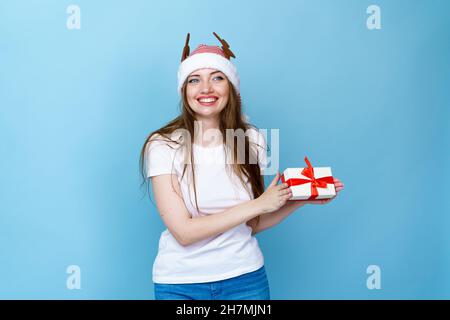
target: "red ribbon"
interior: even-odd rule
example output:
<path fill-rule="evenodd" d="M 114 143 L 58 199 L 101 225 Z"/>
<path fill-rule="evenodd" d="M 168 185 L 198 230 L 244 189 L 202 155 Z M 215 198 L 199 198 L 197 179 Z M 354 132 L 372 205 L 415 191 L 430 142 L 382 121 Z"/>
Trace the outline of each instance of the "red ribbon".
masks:
<path fill-rule="evenodd" d="M 327 188 L 327 184 L 333 184 L 334 180 L 332 176 L 328 176 L 319 178 L 314 177 L 314 169 L 306 156 L 305 157 L 305 161 L 308 167 L 303 168 L 301 174 L 309 178 L 310 179 L 295 178 L 291 178 L 285 181 L 283 173 L 281 177 L 282 183 L 286 183 L 290 186 L 303 185 L 301 184 L 311 183 L 311 196 L 306 200 L 312 200 L 318 197 L 318 192 L 317 188 Z"/>

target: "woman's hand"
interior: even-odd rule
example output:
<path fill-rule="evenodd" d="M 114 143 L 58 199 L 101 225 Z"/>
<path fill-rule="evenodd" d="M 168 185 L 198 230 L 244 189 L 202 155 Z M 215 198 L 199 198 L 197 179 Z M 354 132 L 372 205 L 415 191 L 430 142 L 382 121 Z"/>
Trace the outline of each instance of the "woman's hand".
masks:
<path fill-rule="evenodd" d="M 336 195 L 333 197 L 328 199 L 308 200 L 292 200 L 289 202 L 294 202 L 297 204 L 322 204 L 320 205 L 326 204 L 330 202 L 337 197 L 338 193 L 344 189 L 344 184 L 337 178 L 333 178 L 336 192 Z"/>
<path fill-rule="evenodd" d="M 292 197 L 292 192 L 289 187 L 287 183 L 285 183 L 278 185 L 277 184 L 281 176 L 278 171 L 275 177 L 268 187 L 265 192 L 256 199 L 257 202 L 260 206 L 262 213 L 268 213 L 276 211 L 280 208 L 285 205 L 288 199 Z"/>

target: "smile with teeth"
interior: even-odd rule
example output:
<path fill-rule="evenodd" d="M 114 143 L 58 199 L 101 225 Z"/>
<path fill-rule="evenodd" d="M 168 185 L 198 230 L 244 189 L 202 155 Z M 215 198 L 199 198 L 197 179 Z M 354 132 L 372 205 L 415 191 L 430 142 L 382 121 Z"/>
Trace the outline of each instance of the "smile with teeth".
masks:
<path fill-rule="evenodd" d="M 218 99 L 216 98 L 202 98 L 197 101 L 201 102 L 206 103 L 214 102 Z"/>
<path fill-rule="evenodd" d="M 199 103 L 203 106 L 211 106 L 215 105 L 215 104 L 218 99 L 218 97 L 211 96 L 209 97 L 202 97 L 197 99 Z"/>

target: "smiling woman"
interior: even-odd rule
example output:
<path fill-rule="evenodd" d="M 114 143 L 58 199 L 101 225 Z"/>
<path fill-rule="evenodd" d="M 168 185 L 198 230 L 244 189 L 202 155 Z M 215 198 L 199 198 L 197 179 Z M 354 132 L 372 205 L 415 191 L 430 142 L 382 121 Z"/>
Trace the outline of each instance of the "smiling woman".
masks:
<path fill-rule="evenodd" d="M 153 278 L 156 299 L 197 299 L 201 298 L 218 299 L 238 297 L 245 299 L 269 299 L 269 289 L 264 267 L 264 258 L 254 235 L 256 223 L 262 213 L 269 212 L 267 203 L 262 201 L 260 196 L 264 194 L 264 179 L 260 171 L 264 168 L 265 140 L 255 127 L 246 122 L 242 110 L 239 87 L 239 77 L 235 66 L 229 59 L 234 55 L 224 41 L 219 38 L 223 45 L 222 49 L 216 46 L 201 45 L 189 55 L 188 43 L 183 50 L 183 57 L 178 72 L 178 89 L 182 99 L 182 111 L 180 116 L 149 135 L 141 152 L 141 168 L 145 179 L 150 177 L 159 213 L 167 228 L 161 235 L 158 253 L 153 266 Z M 226 129 L 241 130 L 245 132 L 244 148 L 246 163 L 237 163 L 237 137 L 228 138 Z M 269 198 L 281 206 L 287 201 L 287 189 L 279 187 Z M 214 142 L 215 148 L 202 142 L 203 133 L 215 129 L 221 134 Z M 195 161 L 203 156 L 215 157 L 220 161 L 213 165 L 202 165 Z M 179 128 L 189 132 L 190 141 L 181 141 L 173 135 Z M 209 284 L 221 285 L 222 295 L 215 297 Z M 203 283 L 191 291 L 185 287 Z M 194 130 L 197 123 L 201 124 L 201 130 Z M 225 163 L 229 153 L 233 161 Z"/>
<path fill-rule="evenodd" d="M 207 121 L 218 116 L 228 103 L 229 87 L 229 83 L 225 76 L 221 71 L 213 69 L 200 69 L 189 75 L 186 90 L 186 95 L 188 103 L 196 114 L 197 121 Z"/>
<path fill-rule="evenodd" d="M 275 225 L 299 206 L 286 203 L 292 194 L 287 184 L 276 185 L 281 176 L 277 175 L 265 191 L 263 169 L 267 167 L 266 144 L 264 136 L 252 125 L 248 123 L 242 112 L 238 73 L 230 58 L 234 56 L 227 43 L 216 35 L 223 47 L 201 45 L 189 55 L 188 36 L 178 72 L 178 87 L 181 98 L 181 114 L 166 125 L 150 134 L 141 150 L 141 169 L 145 181 L 150 178 L 159 214 L 167 228 L 161 235 L 157 255 L 153 267 L 153 280 L 156 299 L 270 299 L 269 287 L 264 266 L 264 258 L 254 234 Z M 218 133 L 211 145 L 204 142 L 203 135 L 212 131 Z M 204 164 L 198 160 L 205 157 L 216 159 L 213 164 Z M 240 136 L 232 135 L 236 131 L 245 132 L 243 144 Z M 187 138 L 175 135 L 180 131 L 187 132 Z"/>
<path fill-rule="evenodd" d="M 188 101 L 190 105 L 196 105 L 196 101 L 202 106 L 208 107 L 211 106 L 217 106 L 219 112 L 223 109 L 228 101 L 229 85 L 225 75 L 221 71 L 213 69 L 201 69 L 196 71 L 188 76 L 187 95 Z M 216 94 L 208 94 L 213 91 Z"/>

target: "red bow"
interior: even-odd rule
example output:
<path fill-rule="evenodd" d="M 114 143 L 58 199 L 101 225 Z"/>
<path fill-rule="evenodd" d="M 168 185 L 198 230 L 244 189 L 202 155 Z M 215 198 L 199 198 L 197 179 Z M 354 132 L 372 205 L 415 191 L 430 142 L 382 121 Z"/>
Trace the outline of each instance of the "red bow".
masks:
<path fill-rule="evenodd" d="M 319 178 L 315 178 L 314 174 L 314 170 L 311 164 L 305 155 L 305 161 L 308 167 L 303 168 L 301 174 L 309 178 L 310 179 L 291 178 L 286 181 L 284 180 L 284 173 L 281 177 L 282 183 L 286 183 L 290 186 L 303 185 L 301 184 L 311 183 L 311 196 L 306 200 L 313 200 L 318 196 L 318 192 L 317 188 L 327 188 L 327 184 L 333 184 L 334 180 L 332 176 L 328 176 Z"/>

